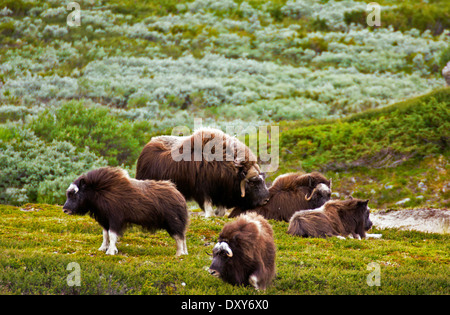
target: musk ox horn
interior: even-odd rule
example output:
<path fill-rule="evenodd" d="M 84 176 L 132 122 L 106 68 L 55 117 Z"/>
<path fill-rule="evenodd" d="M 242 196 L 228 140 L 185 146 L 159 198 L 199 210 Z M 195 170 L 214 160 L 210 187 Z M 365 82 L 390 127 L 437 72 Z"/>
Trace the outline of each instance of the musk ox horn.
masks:
<path fill-rule="evenodd" d="M 245 184 L 248 180 L 248 179 L 259 175 L 260 171 L 259 172 L 259 167 L 256 163 L 255 165 L 251 167 L 247 173 L 246 177 L 240 182 L 241 197 L 245 197 Z"/>
<path fill-rule="evenodd" d="M 331 189 L 325 184 L 321 183 L 314 188 L 309 197 L 306 194 L 305 196 L 305 200 L 307 201 L 311 200 L 311 199 L 316 192 L 319 191 L 324 193 L 329 192 L 327 193 L 331 193 Z"/>
<path fill-rule="evenodd" d="M 329 187 L 331 191 L 332 185 L 332 178 L 330 178 L 330 182 L 329 180 L 330 184 L 330 186 Z"/>
<path fill-rule="evenodd" d="M 305 194 L 305 199 L 306 201 L 310 201 L 317 189 L 317 187 L 315 187 L 308 198 L 307 194 L 306 196 Z"/>
<path fill-rule="evenodd" d="M 229 243 L 223 242 L 218 242 L 214 247 L 214 249 L 221 250 L 225 251 L 228 257 L 232 257 L 233 255 L 233 253 L 231 249 L 228 244 Z"/>

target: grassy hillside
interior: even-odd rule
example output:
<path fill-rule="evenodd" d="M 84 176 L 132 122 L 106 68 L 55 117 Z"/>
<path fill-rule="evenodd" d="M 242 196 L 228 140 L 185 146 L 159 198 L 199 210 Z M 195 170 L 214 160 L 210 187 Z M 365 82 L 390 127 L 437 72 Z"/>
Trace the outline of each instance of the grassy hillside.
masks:
<path fill-rule="evenodd" d="M 423 206 L 448 207 L 450 203 L 448 178 L 450 125 L 450 89 L 446 88 L 380 109 L 375 109 L 341 119 L 284 122 L 280 124 L 280 166 L 276 172 L 268 174 L 269 182 L 280 174 L 291 171 L 306 171 L 320 170 L 333 179 L 335 196 L 339 198 L 348 195 L 364 198 L 370 198 L 373 205 L 381 208 L 398 207 L 397 202 L 408 199 L 402 206 Z M 81 173 L 93 168 L 108 164 L 113 165 L 123 164 L 133 174 L 136 160 L 143 146 L 152 136 L 160 133 L 151 129 L 149 121 L 132 121 L 109 114 L 105 108 L 71 100 L 54 111 L 46 110 L 22 125 L 8 123 L 0 127 L 0 162 L 3 166 L 0 176 L 0 197 L 3 203 L 19 204 L 29 202 L 64 203 L 64 189 Z"/>
<path fill-rule="evenodd" d="M 300 169 L 305 171 L 320 170 L 333 178 L 334 190 L 340 195 L 352 194 L 357 197 L 368 198 L 378 207 L 394 207 L 396 202 L 410 198 L 400 206 L 433 205 L 448 207 L 450 203 L 448 172 L 450 129 L 450 89 L 446 88 L 380 109 L 376 109 L 353 115 L 340 120 L 310 122 L 304 126 L 300 123 L 288 123 L 283 125 L 280 143 L 282 150 L 281 158 L 282 166 L 276 174 Z"/>
<path fill-rule="evenodd" d="M 142 1 L 114 0 L 78 1 L 81 9 L 81 26 L 72 28 L 67 25 L 68 10 L 62 1 L 2 1 L 0 11 L 0 203 L 19 205 L 28 202 L 63 203 L 64 190 L 74 177 L 93 168 L 106 165 L 121 165 L 133 173 L 136 159 L 143 145 L 154 135 L 170 133 L 175 126 L 193 127 L 193 118 L 203 118 L 203 124 L 217 127 L 281 125 L 281 167 L 275 174 L 268 174 L 269 182 L 282 172 L 298 170 L 323 170 L 336 181 L 335 190 L 341 196 L 352 193 L 356 196 L 368 196 L 377 207 L 395 207 L 396 203 L 407 198 L 406 206 L 431 205 L 440 207 L 449 205 L 447 176 L 448 152 L 448 90 L 441 90 L 444 82 L 440 71 L 450 57 L 447 1 L 382 1 L 382 26 L 377 28 L 366 26 L 366 2 L 356 1 L 236 0 Z M 391 105 L 412 98 L 403 105 Z M 431 92 L 428 96 L 418 99 L 413 98 Z"/>
<path fill-rule="evenodd" d="M 250 288 L 231 286 L 209 275 L 207 270 L 211 262 L 210 255 L 222 226 L 230 219 L 222 218 L 207 219 L 197 216 L 191 216 L 187 236 L 188 256 L 175 257 L 175 241 L 164 231 L 152 235 L 135 228 L 127 232 L 118 244 L 119 254 L 112 257 L 96 250 L 102 242 L 101 229 L 95 221 L 88 217 L 76 217 L 65 215 L 59 206 L 28 204 L 21 207 L 0 206 L 0 294 L 234 294 L 448 294 L 450 253 L 450 236 L 392 230 L 382 230 L 383 240 L 302 239 L 286 234 L 287 223 L 271 221 L 274 231 L 277 250 L 276 263 L 277 274 L 273 284 L 263 293 Z M 72 269 L 66 270 L 71 261 L 80 264 L 81 285 L 69 287 L 66 280 Z M 371 263 L 379 264 L 381 273 L 380 286 L 368 286 L 366 280 L 373 270 L 366 267 Z"/>
<path fill-rule="evenodd" d="M 205 269 L 210 263 L 209 253 L 226 218 L 205 219 L 193 215 L 188 233 L 189 257 L 175 258 L 175 243 L 163 232 L 149 236 L 134 227 L 119 243 L 120 256 L 109 257 L 97 251 L 101 241 L 101 229 L 91 218 L 69 217 L 61 212 L 65 189 L 79 174 L 105 165 L 120 166 L 134 174 L 136 160 L 143 145 L 154 135 L 169 134 L 175 126 L 186 126 L 192 130 L 195 118 L 202 118 L 203 126 L 221 127 L 280 126 L 280 165 L 277 171 L 267 174 L 268 183 L 284 172 L 320 170 L 333 179 L 333 199 L 349 196 L 369 198 L 372 208 L 429 207 L 444 208 L 450 206 L 449 159 L 450 117 L 450 89 L 444 87 L 441 70 L 450 59 L 449 1 L 381 0 L 381 27 L 371 27 L 366 24 L 367 3 L 362 1 L 312 0 L 161 0 L 143 1 L 121 0 L 79 0 L 81 25 L 73 28 L 67 25 L 67 1 L 28 0 L 5 0 L 0 8 L 0 293 L 111 294 L 262 294 L 247 288 L 235 288 L 209 276 Z M 448 293 L 449 236 L 387 230 L 382 240 L 335 240 L 300 239 L 286 235 L 286 223 L 272 222 L 276 234 L 277 256 L 277 278 L 267 294 L 330 293 L 394 293 L 411 294 Z M 82 271 L 82 287 L 68 287 L 66 265 L 78 261 Z M 367 264 L 377 262 L 382 272 L 381 288 L 366 286 Z"/>

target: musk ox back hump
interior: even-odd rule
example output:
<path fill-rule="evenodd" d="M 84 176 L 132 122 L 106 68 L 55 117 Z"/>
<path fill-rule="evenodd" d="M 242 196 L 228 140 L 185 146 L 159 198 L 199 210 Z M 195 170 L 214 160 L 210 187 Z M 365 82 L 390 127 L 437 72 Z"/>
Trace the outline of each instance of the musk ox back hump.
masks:
<path fill-rule="evenodd" d="M 265 289 L 275 275 L 275 246 L 273 238 L 273 231 L 269 223 L 261 216 L 255 213 L 249 213 L 239 217 L 234 221 L 225 225 L 213 250 L 213 261 L 210 268 L 210 273 L 221 278 L 225 281 L 234 285 L 251 285 L 258 289 Z"/>
<path fill-rule="evenodd" d="M 191 136 L 178 137 L 174 136 L 165 136 L 155 137 L 145 146 L 138 159 L 136 174 L 136 179 L 170 180 L 174 182 L 181 193 L 188 199 L 195 199 L 204 210 L 205 201 L 217 206 L 232 207 L 239 205 L 247 208 L 262 204 L 269 194 L 263 178 L 259 178 L 260 171 L 256 157 L 245 144 L 219 130 L 206 128 L 195 131 Z M 251 177 L 259 180 L 260 186 L 248 184 Z"/>

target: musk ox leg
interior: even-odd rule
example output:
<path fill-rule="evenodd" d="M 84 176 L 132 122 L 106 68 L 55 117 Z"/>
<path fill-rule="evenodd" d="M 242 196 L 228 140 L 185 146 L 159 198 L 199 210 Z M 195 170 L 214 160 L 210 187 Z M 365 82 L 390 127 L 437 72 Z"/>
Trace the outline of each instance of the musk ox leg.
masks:
<path fill-rule="evenodd" d="M 109 237 L 108 230 L 104 229 L 103 230 L 103 241 L 100 248 L 97 250 L 102 251 L 106 251 L 108 249 L 109 245 Z"/>
<path fill-rule="evenodd" d="M 212 208 L 212 203 L 213 202 L 206 200 L 203 207 L 205 212 L 205 217 L 210 217 L 214 215 L 213 206 Z"/>
<path fill-rule="evenodd" d="M 369 238 L 380 239 L 382 238 L 382 234 L 372 234 L 366 233 L 366 237 L 364 237 L 368 239 Z"/>
<path fill-rule="evenodd" d="M 254 274 L 253 274 L 249 277 L 249 281 L 250 285 L 251 285 L 257 290 L 261 289 L 260 288 L 258 284 L 258 279 L 256 275 Z M 263 290 L 265 289 L 264 287 Z"/>
<path fill-rule="evenodd" d="M 187 247 L 186 245 L 186 241 L 185 237 L 177 236 L 179 235 L 174 235 L 173 238 L 175 239 L 177 246 L 176 256 L 184 255 L 188 255 Z"/>
<path fill-rule="evenodd" d="M 110 243 L 108 250 L 106 252 L 107 255 L 114 255 L 118 253 L 118 249 L 116 247 L 116 243 L 118 239 L 118 234 L 110 230 L 108 231 Z"/>
<path fill-rule="evenodd" d="M 216 215 L 219 216 L 224 216 L 226 212 L 227 208 L 223 206 L 218 206 L 215 212 Z"/>

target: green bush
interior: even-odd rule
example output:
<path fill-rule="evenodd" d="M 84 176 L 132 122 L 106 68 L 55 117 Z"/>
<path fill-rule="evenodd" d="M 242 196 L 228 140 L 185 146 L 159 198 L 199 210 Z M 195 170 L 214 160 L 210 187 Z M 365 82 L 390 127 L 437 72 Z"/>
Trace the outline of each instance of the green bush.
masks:
<path fill-rule="evenodd" d="M 107 108 L 101 107 L 91 107 L 85 106 L 81 101 L 71 101 L 64 104 L 54 113 L 49 110 L 45 111 L 30 123 L 29 127 L 40 137 L 47 141 L 51 141 L 53 139 L 61 141 L 67 141 L 79 148 L 89 147 L 90 150 L 100 156 L 104 157 L 108 162 L 108 164 L 113 166 L 124 164 L 129 166 L 133 165 L 139 154 L 143 146 L 150 138 L 149 134 L 150 128 L 149 123 L 144 121 L 132 122 L 121 119 L 111 114 Z"/>
<path fill-rule="evenodd" d="M 450 89 L 443 89 L 436 92 L 382 109 L 371 111 L 340 121 L 335 121 L 287 130 L 281 136 L 281 147 L 294 154 L 286 154 L 285 158 L 300 159 L 304 168 L 308 170 L 318 168 L 347 168 L 352 166 L 388 167 L 397 164 L 414 157 L 443 154 L 448 151 L 448 146 L 450 139 L 450 110 L 448 106 L 450 99 Z"/>
<path fill-rule="evenodd" d="M 5 125 L 0 128 L 0 203 L 15 204 L 22 204 L 26 202 L 42 202 L 56 204 L 62 204 L 65 199 L 65 190 L 72 181 L 83 172 L 106 165 L 106 161 L 92 153 L 88 149 L 78 152 L 74 146 L 67 142 L 53 140 L 50 144 L 38 138 L 31 130 L 23 129 L 10 125 Z"/>

